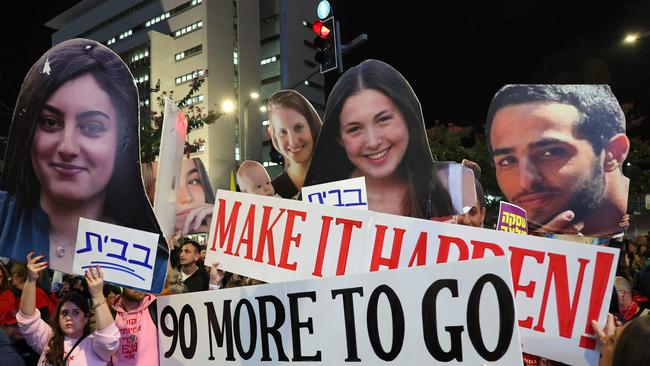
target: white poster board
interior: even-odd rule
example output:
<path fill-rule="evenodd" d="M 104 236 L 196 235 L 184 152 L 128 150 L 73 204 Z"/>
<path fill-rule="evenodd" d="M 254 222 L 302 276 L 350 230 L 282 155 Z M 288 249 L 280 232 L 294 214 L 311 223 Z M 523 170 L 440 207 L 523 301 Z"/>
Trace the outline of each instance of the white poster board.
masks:
<path fill-rule="evenodd" d="M 162 128 L 159 164 L 156 180 L 156 185 L 154 205 L 154 211 L 164 237 L 168 239 L 174 232 L 176 214 L 177 192 L 180 177 L 187 130 L 187 120 L 184 114 L 171 99 L 165 97 L 165 110 Z"/>
<path fill-rule="evenodd" d="M 156 256 L 158 245 L 159 234 L 142 231 L 98 221 L 80 218 L 79 222 L 73 267 L 73 273 L 83 275 L 87 267 L 99 265 L 103 271 L 105 280 L 116 284 L 144 290 L 151 291 L 152 280 L 155 268 Z"/>
<path fill-rule="evenodd" d="M 368 210 L 368 202 L 365 181 L 365 177 L 358 177 L 349 179 L 303 187 L 301 192 L 302 200 L 306 202 L 335 206 L 356 208 Z"/>
<path fill-rule="evenodd" d="M 311 204 L 302 202 L 218 190 L 207 249 L 206 264 L 220 261 L 222 269 L 268 282 L 280 282 L 319 277 L 327 277 L 441 263 L 507 254 L 510 260 L 521 334 L 525 352 L 575 365 L 594 365 L 599 356 L 590 322 L 593 318 L 604 324 L 608 308 L 619 251 L 612 248 L 582 245 L 566 241 L 529 236 L 366 211 Z"/>
<path fill-rule="evenodd" d="M 510 276 L 506 259 L 502 257 L 481 260 L 333 278 L 254 286 L 161 297 L 157 299 L 161 365 L 332 365 L 352 363 L 358 365 L 375 365 L 379 364 L 404 365 L 446 364 L 453 365 L 522 365 L 522 359 Z"/>

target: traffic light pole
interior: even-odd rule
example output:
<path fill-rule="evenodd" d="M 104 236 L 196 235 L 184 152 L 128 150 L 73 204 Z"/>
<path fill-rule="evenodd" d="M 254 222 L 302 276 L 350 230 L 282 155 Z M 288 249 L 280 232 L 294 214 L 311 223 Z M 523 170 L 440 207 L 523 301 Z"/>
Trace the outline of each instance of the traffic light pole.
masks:
<path fill-rule="evenodd" d="M 343 55 L 348 53 L 355 49 L 362 44 L 368 40 L 367 34 L 363 33 L 347 44 L 341 46 L 341 51 L 337 57 L 339 57 L 338 64 L 338 70 L 341 74 L 343 71 L 343 64 L 342 59 Z M 288 89 L 295 89 L 296 87 L 316 74 L 320 72 L 320 65 L 316 65 L 308 72 L 296 82 L 288 86 Z M 336 22 L 337 32 L 337 38 L 336 42 L 340 43 L 339 22 Z"/>

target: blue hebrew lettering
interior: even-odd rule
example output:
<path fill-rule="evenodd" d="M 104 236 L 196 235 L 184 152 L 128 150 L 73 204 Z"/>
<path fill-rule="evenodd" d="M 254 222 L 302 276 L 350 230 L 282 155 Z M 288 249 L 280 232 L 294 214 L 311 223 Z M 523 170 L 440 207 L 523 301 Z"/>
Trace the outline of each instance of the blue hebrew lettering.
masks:
<path fill-rule="evenodd" d="M 366 206 L 368 202 L 363 202 L 362 197 L 362 192 L 360 188 L 356 188 L 358 189 L 347 189 L 342 192 L 346 193 L 351 192 L 356 192 L 356 199 L 352 200 L 348 203 L 345 204 L 345 206 Z"/>
<path fill-rule="evenodd" d="M 127 261 L 127 259 L 125 255 L 128 244 L 128 242 L 119 239 L 113 238 L 111 238 L 111 243 L 115 243 L 121 245 L 122 245 L 122 250 L 120 254 L 119 255 L 111 253 L 106 254 L 107 257 L 110 257 L 119 259 L 123 261 Z"/>
<path fill-rule="evenodd" d="M 76 251 L 77 254 L 82 253 L 84 253 L 92 250 L 91 238 L 96 238 L 97 240 L 99 251 L 101 251 L 101 237 L 99 234 L 91 232 L 86 232 L 85 238 L 86 236 L 85 244 L 86 242 L 86 247 L 83 248 Z"/>
<path fill-rule="evenodd" d="M 334 206 L 344 206 L 344 205 L 341 200 L 341 193 L 340 189 L 334 189 L 336 190 L 331 190 L 326 193 L 334 193 L 336 194 L 338 199 L 338 203 L 334 204 Z"/>
<path fill-rule="evenodd" d="M 145 258 L 143 262 L 132 259 L 129 259 L 128 262 L 134 264 L 142 266 L 147 268 L 152 269 L 152 266 L 148 263 L 150 259 L 150 253 L 152 251 L 148 247 L 134 243 L 132 246 L 133 246 L 133 248 L 139 249 L 145 252 Z"/>
<path fill-rule="evenodd" d="M 316 192 L 308 195 L 308 200 L 310 203 L 314 203 L 312 196 L 316 195 L 318 198 L 318 203 L 323 204 L 323 198 L 320 192 Z"/>

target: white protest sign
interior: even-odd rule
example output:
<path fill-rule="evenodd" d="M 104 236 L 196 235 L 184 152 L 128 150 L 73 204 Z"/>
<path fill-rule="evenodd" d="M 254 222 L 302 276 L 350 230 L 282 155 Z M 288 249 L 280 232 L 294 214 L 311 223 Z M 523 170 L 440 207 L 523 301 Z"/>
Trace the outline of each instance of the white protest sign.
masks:
<path fill-rule="evenodd" d="M 340 365 L 348 362 L 360 365 L 375 365 L 388 362 L 392 365 L 448 364 L 453 365 L 522 365 L 522 359 L 511 282 L 507 260 L 503 257 L 465 262 L 356 275 L 334 278 L 255 286 L 160 297 L 158 298 L 160 365 L 275 365 L 279 364 Z"/>
<path fill-rule="evenodd" d="M 165 109 L 161 137 L 159 166 L 156 179 L 156 185 L 154 205 L 154 212 L 164 237 L 166 238 L 173 234 L 175 225 L 176 217 L 177 189 L 180 177 L 188 123 L 186 118 L 182 111 L 178 108 L 175 102 L 166 97 L 165 100 Z"/>
<path fill-rule="evenodd" d="M 334 206 L 358 208 L 367 210 L 368 205 L 365 182 L 365 177 L 358 177 L 349 179 L 336 181 L 315 185 L 304 187 L 302 189 L 302 200 L 306 202 L 322 204 Z"/>
<path fill-rule="evenodd" d="M 158 247 L 159 234 L 147 232 L 84 218 L 80 218 L 79 222 L 73 268 L 73 273 L 83 275 L 85 270 L 90 266 L 98 265 L 102 268 L 105 280 L 117 284 L 150 291 L 155 267 L 156 252 Z"/>
<path fill-rule="evenodd" d="M 223 269 L 268 282 L 277 282 L 360 273 L 433 264 L 507 254 L 510 259 L 521 333 L 525 352 L 575 365 L 593 365 L 598 359 L 596 340 L 589 322 L 594 319 L 604 323 L 609 303 L 618 255 L 618 249 L 584 245 L 563 241 L 378 213 L 225 191 L 218 191 L 207 250 L 206 263 L 220 262 Z"/>

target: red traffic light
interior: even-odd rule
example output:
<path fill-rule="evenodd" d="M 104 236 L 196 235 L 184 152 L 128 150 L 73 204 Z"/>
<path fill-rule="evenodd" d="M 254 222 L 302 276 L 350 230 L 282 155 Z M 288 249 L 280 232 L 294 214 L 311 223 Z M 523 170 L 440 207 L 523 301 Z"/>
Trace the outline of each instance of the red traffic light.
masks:
<path fill-rule="evenodd" d="M 322 21 L 317 21 L 312 24 L 312 29 L 319 37 L 323 38 L 327 38 L 330 33 L 331 33 L 331 29 L 326 26 Z"/>

